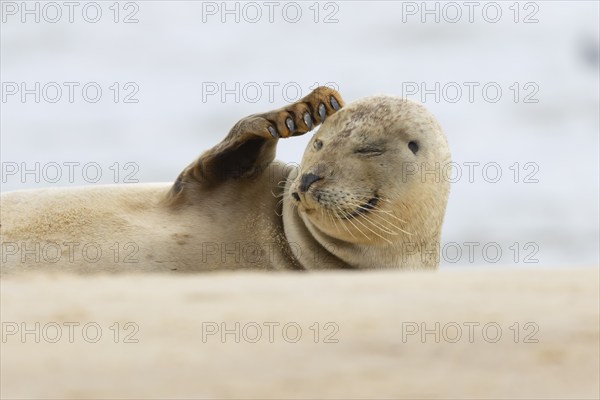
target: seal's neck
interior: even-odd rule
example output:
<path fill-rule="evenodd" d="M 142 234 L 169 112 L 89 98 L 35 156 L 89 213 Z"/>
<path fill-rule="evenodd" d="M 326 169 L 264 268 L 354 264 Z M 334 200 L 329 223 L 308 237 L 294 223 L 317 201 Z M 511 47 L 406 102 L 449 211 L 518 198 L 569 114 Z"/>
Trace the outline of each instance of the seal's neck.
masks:
<path fill-rule="evenodd" d="M 352 243 L 335 238 L 322 231 L 308 220 L 307 216 L 302 216 L 291 201 L 284 197 L 283 212 L 283 222 L 285 235 L 295 257 L 304 268 L 309 270 L 316 269 L 425 269 L 436 268 L 439 263 L 439 237 L 427 239 L 406 235 L 398 235 L 392 244 L 383 243 L 363 244 Z"/>

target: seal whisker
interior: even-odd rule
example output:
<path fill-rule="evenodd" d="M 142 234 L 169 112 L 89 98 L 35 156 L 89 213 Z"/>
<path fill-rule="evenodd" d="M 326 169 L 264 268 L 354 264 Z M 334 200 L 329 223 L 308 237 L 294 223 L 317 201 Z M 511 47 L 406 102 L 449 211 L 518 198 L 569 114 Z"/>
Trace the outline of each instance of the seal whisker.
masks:
<path fill-rule="evenodd" d="M 365 220 L 370 224 L 381 231 L 381 232 L 392 235 L 398 235 L 398 231 L 393 231 L 384 226 L 370 218 L 371 217 L 364 216 Z"/>
<path fill-rule="evenodd" d="M 405 223 L 407 222 L 399 218 L 390 212 L 391 211 L 384 210 L 378 207 L 373 207 L 375 208 L 369 209 L 370 213 L 369 212 L 370 215 L 378 218 L 383 222 L 392 226 L 397 229 L 401 230 L 403 230 L 384 217 L 386 216 L 391 216 L 393 217 L 400 222 Z"/>
<path fill-rule="evenodd" d="M 384 218 L 381 214 L 382 212 L 385 216 L 390 216 L 397 220 L 398 221 L 403 223 L 407 223 L 407 222 L 397 217 L 393 212 L 381 209 L 377 207 L 374 208 L 369 210 L 371 215 L 373 216 L 377 216 L 382 221 L 392 226 L 402 232 L 408 235 L 412 235 L 413 234 L 397 226 L 390 221 Z"/>
<path fill-rule="evenodd" d="M 379 222 L 383 224 L 383 223 L 391 225 L 391 227 L 392 227 L 399 231 L 406 232 L 388 220 L 384 218 L 379 214 L 372 213 L 371 212 L 370 217 L 377 217 L 382 222 Z M 398 232 L 394 230 L 394 234 L 398 234 Z M 385 228 L 387 228 L 391 230 L 391 228 L 387 227 Z"/>
<path fill-rule="evenodd" d="M 403 223 L 407 223 L 406 221 L 396 216 L 393 212 L 389 210 L 385 210 L 380 207 L 375 206 L 368 211 L 383 213 L 390 216 Z M 388 199 L 379 198 L 380 202 L 381 201 L 391 202 Z M 358 198 L 356 198 L 360 201 L 362 199 Z M 368 196 L 363 199 L 368 199 Z"/>
<path fill-rule="evenodd" d="M 342 220 L 337 213 L 335 215 L 338 219 L 340 222 L 340 223 L 352 237 L 356 239 L 356 238 L 352 232 L 349 229 L 343 222 Z M 336 204 L 336 208 L 341 212 L 343 216 L 344 214 L 344 213 Z"/>
<path fill-rule="evenodd" d="M 344 211 L 338 206 L 336 206 L 344 216 L 346 221 L 347 221 L 364 236 L 368 239 L 371 240 L 371 238 L 367 235 L 358 227 L 353 223 L 351 218 L 351 214 L 348 213 Z"/>
<path fill-rule="evenodd" d="M 392 244 L 392 242 L 378 233 L 374 231 L 370 228 L 361 222 L 359 218 L 353 218 L 354 220 L 355 221 L 371 232 L 376 235 L 390 244 Z M 371 239 L 370 237 L 369 239 Z"/>
<path fill-rule="evenodd" d="M 406 221 L 401 219 L 395 215 L 392 211 L 384 210 L 378 210 L 381 212 L 385 213 L 385 214 L 394 218 L 400 222 L 404 223 L 408 223 Z"/>
<path fill-rule="evenodd" d="M 288 186 L 287 185 L 293 182 L 293 179 L 287 178 L 286 179 L 279 181 L 276 186 L 280 188 L 284 189 Z"/>
<path fill-rule="evenodd" d="M 378 216 L 380 219 L 386 223 L 391 225 L 395 228 L 399 230 L 399 231 L 408 235 L 412 235 L 413 234 L 397 226 L 388 220 L 387 220 L 381 215 L 375 214 L 374 212 L 373 216 Z M 399 221 L 403 223 L 407 223 L 404 221 L 398 218 L 394 215 L 392 214 L 387 214 L 390 213 L 384 210 L 374 210 L 372 211 L 377 211 L 385 213 L 386 216 L 391 216 L 395 218 Z"/>
<path fill-rule="evenodd" d="M 341 233 L 339 227 L 335 221 L 335 218 L 331 216 L 330 210 L 326 210 L 328 215 L 330 219 L 333 223 L 336 228 L 337 232 L 340 233 Z"/>
<path fill-rule="evenodd" d="M 373 215 L 364 213 L 362 216 L 364 219 L 372 225 L 380 230 L 385 233 L 393 235 L 398 235 L 398 232 L 391 230 L 390 228 L 383 225 L 379 222 L 373 220 L 372 217 L 375 216 L 380 218 L 381 220 L 381 217 L 377 215 Z M 368 209 L 358 204 L 355 204 L 351 202 L 347 203 L 350 204 L 356 207 L 364 209 L 366 211 L 371 211 L 374 209 Z M 382 219 L 384 222 L 388 222 L 386 220 Z M 395 227 L 398 229 L 400 228 Z"/>
<path fill-rule="evenodd" d="M 271 195 L 272 193 L 273 197 L 278 198 L 282 198 L 284 197 L 286 193 L 283 190 L 281 193 L 277 194 L 273 193 L 273 191 L 271 191 Z"/>

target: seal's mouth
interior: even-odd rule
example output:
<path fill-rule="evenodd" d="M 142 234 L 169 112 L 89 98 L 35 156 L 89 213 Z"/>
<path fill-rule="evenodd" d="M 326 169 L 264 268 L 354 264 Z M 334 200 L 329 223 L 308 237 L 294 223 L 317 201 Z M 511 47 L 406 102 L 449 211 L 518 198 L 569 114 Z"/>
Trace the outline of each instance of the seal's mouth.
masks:
<path fill-rule="evenodd" d="M 376 191 L 369 200 L 359 205 L 352 211 L 340 208 L 341 204 L 334 202 L 329 204 L 328 194 L 318 190 L 309 192 L 300 194 L 295 192 L 291 194 L 295 204 L 299 211 L 309 214 L 315 212 L 319 209 L 328 210 L 332 212 L 341 220 L 351 220 L 368 213 L 376 208 L 379 203 L 381 198 Z"/>
<path fill-rule="evenodd" d="M 375 208 L 379 202 L 380 198 L 376 195 L 373 197 L 367 202 L 360 205 L 353 211 L 347 215 L 342 218 L 348 220 L 353 219 L 363 214 L 365 214 L 369 212 Z"/>

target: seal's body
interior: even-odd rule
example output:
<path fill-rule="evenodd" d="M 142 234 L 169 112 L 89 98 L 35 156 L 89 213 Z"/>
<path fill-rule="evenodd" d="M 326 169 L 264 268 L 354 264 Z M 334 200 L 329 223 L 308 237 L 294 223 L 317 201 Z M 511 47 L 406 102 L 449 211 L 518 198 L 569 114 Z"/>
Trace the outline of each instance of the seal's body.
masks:
<path fill-rule="evenodd" d="M 164 199 L 173 184 L 139 184 L 30 190 L 7 193 L 2 196 L 2 273 L 36 269 L 84 272 L 193 271 L 220 269 L 271 269 L 286 268 L 290 261 L 282 256 L 287 248 L 282 232 L 281 219 L 275 212 L 278 200 L 269 191 L 277 189 L 277 185 L 271 185 L 266 174 L 257 179 L 237 186 L 235 190 L 229 186 L 216 187 L 195 207 L 171 208 Z M 226 208 L 228 212 L 211 212 Z"/>
<path fill-rule="evenodd" d="M 345 268 L 369 269 L 380 268 L 432 268 L 438 266 L 439 240 L 449 189 L 447 180 L 422 175 L 421 170 L 451 161 L 445 137 L 436 121 L 421 105 L 397 97 L 379 96 L 362 99 L 346 107 L 338 93 L 328 88 L 318 88 L 299 102 L 272 112 L 252 115 L 239 121 L 221 143 L 203 154 L 180 174 L 174 184 L 143 184 L 33 190 L 2 194 L 1 227 L 2 273 L 36 269 L 85 272 L 108 271 L 195 271 L 237 269 L 262 269 L 271 270 Z M 299 168 L 288 167 L 274 160 L 277 139 L 304 134 L 321 123 L 321 127 L 309 144 Z"/>

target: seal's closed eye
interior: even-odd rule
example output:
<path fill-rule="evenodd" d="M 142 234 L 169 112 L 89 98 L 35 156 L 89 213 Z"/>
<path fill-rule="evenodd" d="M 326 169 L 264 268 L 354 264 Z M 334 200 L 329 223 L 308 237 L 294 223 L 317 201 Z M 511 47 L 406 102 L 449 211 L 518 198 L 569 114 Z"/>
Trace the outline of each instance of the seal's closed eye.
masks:
<path fill-rule="evenodd" d="M 367 156 L 375 156 L 380 155 L 384 153 L 384 149 L 379 147 L 369 146 L 364 146 L 366 147 L 362 147 L 355 149 L 353 153 Z"/>

